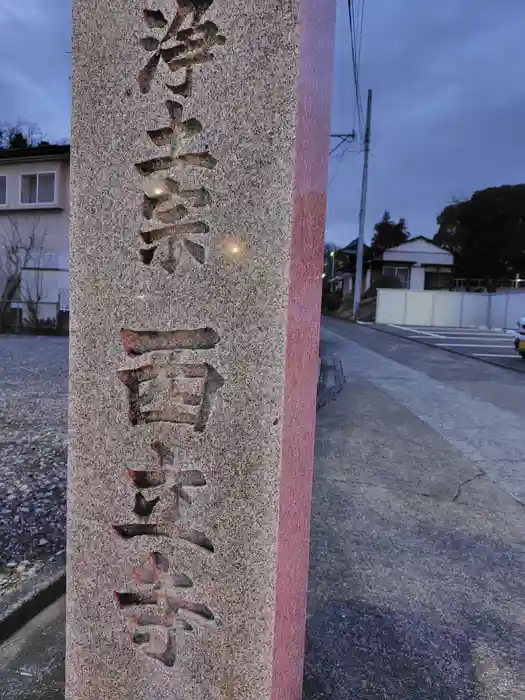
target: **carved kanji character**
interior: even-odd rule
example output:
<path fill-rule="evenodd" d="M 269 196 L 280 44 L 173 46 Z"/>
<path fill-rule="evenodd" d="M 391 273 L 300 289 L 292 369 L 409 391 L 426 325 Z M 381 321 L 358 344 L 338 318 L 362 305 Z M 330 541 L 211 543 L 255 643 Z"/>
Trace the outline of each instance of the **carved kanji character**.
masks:
<path fill-rule="evenodd" d="M 178 6 L 175 16 L 169 26 L 167 20 L 162 12 L 158 10 L 145 9 L 143 15 L 146 26 L 151 29 L 167 29 L 162 37 L 148 36 L 141 38 L 139 43 L 145 51 L 154 53 L 141 70 L 137 78 L 141 92 L 146 93 L 150 90 L 151 83 L 156 73 L 161 57 L 168 65 L 170 70 L 174 71 L 197 64 L 206 62 L 214 58 L 209 49 L 215 45 L 223 45 L 227 39 L 219 33 L 218 27 L 211 21 L 200 22 L 214 0 L 178 0 Z M 189 17 L 192 17 L 190 26 L 183 30 L 183 26 Z M 177 42 L 174 46 L 165 46 L 173 40 Z"/>
<path fill-rule="evenodd" d="M 128 390 L 129 418 L 132 426 L 160 421 L 193 425 L 196 431 L 204 431 L 209 417 L 212 397 L 222 386 L 224 381 L 220 374 L 208 363 L 181 363 L 174 360 L 173 353 L 164 353 L 152 352 L 142 364 L 132 368 L 123 368 L 118 371 L 118 376 Z"/>

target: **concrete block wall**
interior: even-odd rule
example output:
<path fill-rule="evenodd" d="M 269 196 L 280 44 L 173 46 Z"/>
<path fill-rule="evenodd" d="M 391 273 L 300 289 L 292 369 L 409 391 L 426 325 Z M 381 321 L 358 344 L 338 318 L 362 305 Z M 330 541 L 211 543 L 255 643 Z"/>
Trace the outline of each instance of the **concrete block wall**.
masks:
<path fill-rule="evenodd" d="M 395 290 L 384 289 L 378 291 L 376 322 L 381 323 L 422 326 L 475 327 L 482 326 L 492 328 L 502 328 L 513 329 L 518 318 L 525 315 L 525 290 L 519 290 L 492 294 L 460 292 Z"/>

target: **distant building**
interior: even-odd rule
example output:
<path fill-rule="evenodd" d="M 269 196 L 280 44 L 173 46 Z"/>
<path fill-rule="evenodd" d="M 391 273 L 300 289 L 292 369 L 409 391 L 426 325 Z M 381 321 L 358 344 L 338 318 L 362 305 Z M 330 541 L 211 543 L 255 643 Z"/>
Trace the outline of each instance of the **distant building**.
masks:
<path fill-rule="evenodd" d="M 68 258 L 70 145 L 43 145 L 24 149 L 0 149 L 0 296 L 4 305 L 10 301 L 10 308 L 20 308 L 26 317 L 29 300 L 38 304 L 37 314 L 40 320 L 53 319 L 59 309 L 65 310 L 69 309 L 69 269 Z M 17 248 L 19 270 L 16 272 L 16 261 L 12 256 Z"/>
<path fill-rule="evenodd" d="M 373 257 L 369 246 L 364 245 L 363 293 L 379 277 L 383 275 L 390 275 L 398 277 L 406 289 L 419 290 L 452 289 L 454 284 L 453 273 L 454 260 L 451 253 L 441 248 L 423 236 L 417 236 L 398 246 L 388 249 L 381 256 Z M 335 283 L 342 288 L 343 297 L 352 293 L 357 245 L 357 239 L 337 251 L 337 256 L 340 270 L 335 279 Z"/>
<path fill-rule="evenodd" d="M 417 236 L 398 246 L 388 249 L 380 256 L 371 260 L 368 267 L 365 284 L 367 289 L 377 276 L 386 275 L 397 276 L 402 282 L 405 288 L 416 291 L 425 290 L 450 290 L 453 286 L 453 270 L 454 262 L 453 255 L 423 236 Z"/>

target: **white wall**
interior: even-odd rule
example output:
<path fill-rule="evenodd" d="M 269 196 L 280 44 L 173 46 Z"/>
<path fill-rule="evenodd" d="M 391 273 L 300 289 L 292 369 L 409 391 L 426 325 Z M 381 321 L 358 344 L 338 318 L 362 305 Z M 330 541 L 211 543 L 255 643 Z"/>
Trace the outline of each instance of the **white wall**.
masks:
<path fill-rule="evenodd" d="M 488 325 L 488 294 L 436 291 L 390 290 L 378 290 L 378 295 L 376 319 L 377 323 L 424 326 L 474 327 Z"/>
<path fill-rule="evenodd" d="M 68 256 L 69 216 L 69 167 L 66 163 L 50 161 L 32 162 L 4 164 L 0 162 L 0 174 L 7 176 L 7 204 L 0 207 L 0 238 L 11 233 L 12 225 L 10 220 L 15 222 L 23 240 L 27 239 L 31 232 L 35 231 L 39 239 L 43 239 L 43 246 L 46 252 L 54 253 Z M 37 173 L 40 172 L 55 172 L 57 188 L 56 193 L 56 203 L 48 205 L 21 205 L 20 200 L 20 176 L 24 173 Z"/>
<path fill-rule="evenodd" d="M 418 266 L 412 266 L 410 273 L 409 290 L 420 291 L 424 290 L 425 286 L 425 268 Z"/>
<path fill-rule="evenodd" d="M 494 294 L 440 291 L 422 291 L 379 289 L 378 293 L 376 319 L 376 323 L 422 326 L 480 327 L 514 329 L 518 318 L 525 315 L 525 290 L 504 292 Z"/>
<path fill-rule="evenodd" d="M 36 300 L 39 296 L 42 302 L 51 303 L 55 304 L 59 301 L 62 308 L 67 308 L 69 299 L 68 280 L 69 275 L 67 270 L 43 270 L 23 269 L 21 277 L 21 300 L 30 299 Z"/>
<path fill-rule="evenodd" d="M 13 307 L 22 307 L 24 319 L 27 317 L 27 301 L 39 301 L 38 316 L 41 320 L 56 318 L 58 309 L 63 310 L 69 310 L 69 273 L 67 267 L 67 259 L 62 256 L 47 254 L 35 260 L 35 267 L 23 268 L 21 272 L 20 295 L 21 304 L 13 303 Z"/>
<path fill-rule="evenodd" d="M 489 295 L 488 316 L 488 323 L 489 327 L 500 328 L 515 329 L 518 318 L 525 316 L 525 290 L 517 290 L 513 292 L 501 292 Z"/>

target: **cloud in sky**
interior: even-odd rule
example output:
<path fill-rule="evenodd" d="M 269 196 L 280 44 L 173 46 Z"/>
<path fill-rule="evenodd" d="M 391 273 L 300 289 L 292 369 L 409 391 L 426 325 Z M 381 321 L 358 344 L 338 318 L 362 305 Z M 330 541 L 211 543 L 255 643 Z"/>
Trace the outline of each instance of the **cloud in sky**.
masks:
<path fill-rule="evenodd" d="M 514 0 L 445 0 L 435 3 L 412 0 L 365 0 L 364 37 L 361 64 L 361 83 L 364 102 L 367 88 L 373 88 L 372 143 L 368 198 L 366 235 L 367 239 L 386 208 L 394 218 L 405 217 L 411 234 L 432 236 L 436 230 L 436 215 L 455 197 L 469 197 L 475 189 L 525 181 L 523 158 L 525 135 L 522 125 L 525 103 L 522 78 L 525 61 L 522 45 L 522 29 L 525 24 L 525 4 Z M 327 232 L 327 240 L 344 245 L 357 235 L 363 154 L 349 152 L 341 159 L 331 158 Z M 332 126 L 332 132 L 352 131 L 356 124 L 346 0 L 338 0 Z"/>
<path fill-rule="evenodd" d="M 366 234 L 369 240 L 374 224 L 387 208 L 395 218 L 406 217 L 410 233 L 431 236 L 436 232 L 435 215 L 454 197 L 469 197 L 476 188 L 525 182 L 525 131 L 522 125 L 525 109 L 523 31 L 525 24 L 525 0 L 442 0 L 438 3 L 425 0 L 365 0 L 364 35 L 361 69 L 363 103 L 369 86 L 373 89 L 372 144 Z M 70 136 L 71 0 L 0 0 L 0 93 L 2 97 L 1 121 L 15 122 L 19 119 L 37 123 L 51 140 Z M 363 155 L 357 143 L 342 158 L 331 158 L 327 232 L 327 239 L 341 245 L 356 237 Z M 332 132 L 351 131 L 356 125 L 347 11 L 347 0 L 339 0 L 336 35 Z"/>
<path fill-rule="evenodd" d="M 2 99 L 0 122 L 15 123 L 19 120 L 38 124 L 50 141 L 70 137 L 70 102 L 71 38 L 71 0 L 0 0 L 0 31 L 2 38 L 0 45 L 0 92 Z"/>

